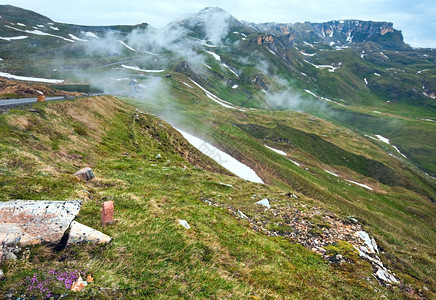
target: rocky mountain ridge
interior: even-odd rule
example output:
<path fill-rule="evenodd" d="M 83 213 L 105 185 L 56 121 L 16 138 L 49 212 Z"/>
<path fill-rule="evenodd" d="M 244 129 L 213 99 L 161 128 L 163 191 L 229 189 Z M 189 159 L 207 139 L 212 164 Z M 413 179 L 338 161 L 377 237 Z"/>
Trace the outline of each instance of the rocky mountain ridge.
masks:
<path fill-rule="evenodd" d="M 332 21 L 320 23 L 314 23 L 308 22 L 291 24 L 271 23 L 256 24 L 254 23 L 245 23 L 258 31 L 269 33 L 288 41 L 290 46 L 294 46 L 297 43 L 324 43 L 331 46 L 344 46 L 359 43 L 371 42 L 378 43 L 390 49 L 405 50 L 411 50 L 410 46 L 405 45 L 401 31 L 394 29 L 393 23 L 387 22 L 381 22 L 354 20 L 343 20 L 339 21 Z"/>

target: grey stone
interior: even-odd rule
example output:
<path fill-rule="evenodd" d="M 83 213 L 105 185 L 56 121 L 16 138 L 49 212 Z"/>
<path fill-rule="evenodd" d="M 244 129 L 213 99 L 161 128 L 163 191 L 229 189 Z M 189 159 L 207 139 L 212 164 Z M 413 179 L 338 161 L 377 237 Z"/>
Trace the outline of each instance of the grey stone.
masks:
<path fill-rule="evenodd" d="M 18 259 L 16 255 L 13 253 L 12 252 L 8 252 L 5 257 L 5 260 L 8 261 L 16 261 Z"/>
<path fill-rule="evenodd" d="M 68 244 L 74 243 L 89 242 L 99 244 L 105 244 L 111 242 L 111 237 L 101 232 L 80 223 L 73 220 L 70 227 L 70 231 L 68 240 Z"/>
<path fill-rule="evenodd" d="M 0 224 L 0 250 L 6 245 L 15 245 L 19 243 L 23 246 L 37 244 L 43 242 L 55 244 L 60 241 L 64 233 L 80 210 L 81 205 L 81 201 L 41 201 L 19 200 L 14 201 L 0 202 L 0 220 L 3 220 Z"/>
<path fill-rule="evenodd" d="M 74 172 L 74 176 L 75 176 L 80 179 L 86 182 L 87 181 L 88 181 L 95 177 L 95 176 L 92 169 L 88 167 L 86 167 L 81 169 L 75 173 Z"/>
<path fill-rule="evenodd" d="M 4 273 L 2 269 L 0 269 L 0 280 L 4 278 L 5 277 Z"/>

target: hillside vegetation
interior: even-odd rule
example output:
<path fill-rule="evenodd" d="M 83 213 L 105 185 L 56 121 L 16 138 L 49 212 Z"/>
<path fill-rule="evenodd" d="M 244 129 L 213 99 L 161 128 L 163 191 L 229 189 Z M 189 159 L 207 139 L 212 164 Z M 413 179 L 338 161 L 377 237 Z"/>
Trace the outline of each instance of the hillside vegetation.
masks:
<path fill-rule="evenodd" d="M 385 295 L 389 298 L 397 298 L 402 292 L 396 287 L 385 289 L 371 276 L 372 268 L 368 263 L 352 254 L 346 264 L 330 264 L 319 255 L 281 236 L 272 237 L 255 230 L 251 223 L 233 213 L 239 210 L 253 219 L 276 226 L 287 226 L 255 202 L 267 196 L 278 212 L 290 205 L 309 212 L 333 196 L 320 187 L 332 179 L 319 180 L 319 197 L 306 196 L 284 185 L 265 185 L 250 183 L 233 176 L 192 147 L 170 126 L 153 115 L 136 110 L 113 97 L 102 96 L 70 101 L 39 104 L 23 110 L 13 110 L 0 117 L 1 133 L 1 199 L 80 199 L 84 201 L 78 221 L 103 231 L 113 237 L 113 242 L 105 247 L 88 245 L 72 246 L 58 252 L 44 246 L 32 247 L 26 257 L 6 266 L 6 279 L 0 283 L 4 295 L 26 294 L 26 277 L 49 269 L 88 270 L 96 280 L 79 296 L 84 298 L 193 297 L 229 298 L 233 297 L 282 298 L 336 298 L 346 294 L 353 298 L 373 298 Z M 402 223 L 408 222 L 403 213 L 411 209 L 410 201 L 420 201 L 416 194 L 402 190 L 395 196 L 409 201 L 407 208 L 384 193 L 370 196 L 377 203 L 375 212 L 366 203 L 361 214 L 355 216 L 371 229 L 384 249 L 383 257 L 392 261 L 388 264 L 406 285 L 419 286 L 424 294 L 431 293 L 432 281 L 431 258 L 434 227 L 430 220 L 434 219 L 421 203 L 412 211 L 430 222 L 425 226 L 411 228 Z M 107 200 L 115 201 L 115 224 L 104 228 L 99 223 L 100 202 Z M 97 177 L 87 184 L 76 181 L 72 174 L 82 166 L 91 166 Z M 377 217 L 382 199 L 392 212 L 381 218 Z M 386 225 L 383 220 L 389 220 L 395 230 L 372 224 L 367 221 L 375 218 Z M 341 202 L 344 210 L 354 205 L 339 196 L 330 201 Z M 192 228 L 188 230 L 178 224 L 179 219 L 187 220 Z M 287 197 L 286 193 L 295 191 L 299 199 Z M 395 206 L 404 217 L 397 220 Z M 360 191 L 353 202 L 360 203 Z"/>

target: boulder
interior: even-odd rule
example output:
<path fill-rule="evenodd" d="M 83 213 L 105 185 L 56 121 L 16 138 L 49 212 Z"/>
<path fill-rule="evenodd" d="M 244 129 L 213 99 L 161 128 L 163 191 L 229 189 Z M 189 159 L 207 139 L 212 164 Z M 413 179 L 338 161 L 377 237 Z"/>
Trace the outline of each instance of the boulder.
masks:
<path fill-rule="evenodd" d="M 15 201 L 0 202 L 0 220 L 2 220 L 0 224 L 0 250 L 6 245 L 16 245 L 19 243 L 23 246 L 37 244 L 43 242 L 55 244 L 59 243 L 64 233 L 80 210 L 81 205 L 81 201 L 42 201 L 20 200 L 13 200 Z"/>
<path fill-rule="evenodd" d="M 81 169 L 75 173 L 74 172 L 74 176 L 75 176 L 81 180 L 85 181 L 86 182 L 90 180 L 95 177 L 92 169 L 88 167 L 86 167 Z"/>
<path fill-rule="evenodd" d="M 87 226 L 75 221 L 71 223 L 69 236 L 67 244 L 77 243 L 88 242 L 99 244 L 105 244 L 111 242 L 111 237 L 99 231 Z"/>

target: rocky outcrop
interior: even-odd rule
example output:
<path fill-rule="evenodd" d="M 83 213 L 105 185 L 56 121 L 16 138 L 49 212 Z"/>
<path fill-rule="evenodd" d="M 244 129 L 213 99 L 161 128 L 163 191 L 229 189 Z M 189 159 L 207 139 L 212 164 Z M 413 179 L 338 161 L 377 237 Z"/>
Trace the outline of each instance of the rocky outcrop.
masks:
<path fill-rule="evenodd" d="M 110 237 L 77 222 L 73 221 L 80 210 L 82 201 L 43 201 L 21 200 L 13 200 L 15 201 L 0 202 L 0 261 L 8 258 L 9 253 L 17 254 L 20 250 L 20 247 L 44 243 L 47 244 L 58 245 L 70 227 L 70 243 L 86 241 L 101 243 L 105 243 L 110 242 Z M 79 232 L 82 236 L 80 238 L 76 237 Z"/>
<path fill-rule="evenodd" d="M 80 211 L 81 201 L 40 201 L 16 200 L 14 201 L 0 202 L 0 220 L 3 220 L 0 224 L 0 245 L 9 244 L 20 244 L 24 246 L 40 243 L 48 243 L 57 244 L 61 239 L 73 220 Z"/>
<path fill-rule="evenodd" d="M 371 41 L 393 48 L 402 49 L 408 47 L 404 42 L 401 31 L 394 29 L 392 23 L 388 22 L 381 22 L 354 20 L 345 20 L 341 21 L 333 21 L 321 23 L 310 23 L 310 22 L 290 24 L 270 23 L 257 24 L 251 23 L 246 23 L 250 28 L 254 28 L 261 32 L 265 32 L 265 34 L 258 36 L 257 40 L 258 44 L 267 43 L 272 43 L 276 40 L 287 42 L 289 46 L 293 46 L 293 42 L 301 43 L 306 42 L 311 43 L 318 42 L 339 46 L 363 42 Z M 269 37 L 276 36 L 275 40 Z"/>
<path fill-rule="evenodd" d="M 206 203 L 210 205 L 227 209 L 233 215 L 237 217 L 248 221 L 252 229 L 258 232 L 271 236 L 282 236 L 288 238 L 292 241 L 301 244 L 305 247 L 321 255 L 327 260 L 336 263 L 341 263 L 345 261 L 341 255 L 337 255 L 331 256 L 326 249 L 330 245 L 342 241 L 352 244 L 361 258 L 367 260 L 372 266 L 374 271 L 373 275 L 383 284 L 399 284 L 399 281 L 392 272 L 384 266 L 378 254 L 379 248 L 374 238 L 371 238 L 368 233 L 364 231 L 363 227 L 354 217 L 347 220 L 341 220 L 324 209 L 317 207 L 310 207 L 304 204 L 295 203 L 289 204 L 284 207 L 277 207 L 268 200 L 268 209 L 263 212 L 274 216 L 274 222 L 269 218 L 264 218 L 262 215 L 258 216 L 252 216 L 239 210 L 234 208 L 209 199 L 201 199 Z M 274 224 L 279 224 L 280 230 L 268 229 Z M 254 203 L 262 206 L 265 199 Z M 290 197 L 296 198 L 293 193 Z"/>
<path fill-rule="evenodd" d="M 260 46 L 261 45 L 264 43 L 272 43 L 274 42 L 274 38 L 273 35 L 269 34 L 270 35 L 259 35 L 257 38 L 257 42 Z"/>

